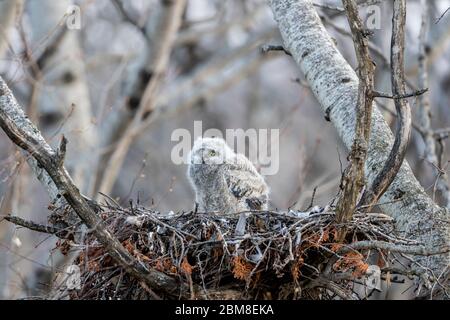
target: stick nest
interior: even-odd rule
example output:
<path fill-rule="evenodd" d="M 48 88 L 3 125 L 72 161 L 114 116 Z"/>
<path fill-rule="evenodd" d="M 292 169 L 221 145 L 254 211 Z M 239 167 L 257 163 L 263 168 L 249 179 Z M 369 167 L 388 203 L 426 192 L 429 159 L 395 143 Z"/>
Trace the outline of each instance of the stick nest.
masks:
<path fill-rule="evenodd" d="M 345 225 L 347 236 L 343 243 L 335 243 L 339 228 L 344 226 L 334 223 L 334 211 L 317 207 L 307 212 L 253 212 L 230 215 L 191 212 L 176 214 L 172 212 L 165 214 L 139 207 L 123 208 L 109 205 L 102 208 L 99 214 L 109 228 L 131 254 L 147 268 L 160 271 L 176 279 L 180 285 L 179 296 L 169 296 L 163 291 L 157 290 L 139 282 L 117 265 L 93 235 L 86 234 L 82 252 L 76 261 L 81 271 L 81 287 L 70 292 L 71 299 L 144 299 L 188 297 L 194 299 L 302 299 L 332 299 L 336 297 L 344 299 L 358 298 L 354 282 L 364 283 L 368 278 L 370 264 L 383 268 L 389 256 L 385 251 L 374 260 L 370 250 L 349 250 L 348 244 L 364 240 L 380 240 L 389 242 L 408 243 L 403 239 L 397 237 L 392 219 L 384 214 L 355 214 L 352 222 Z M 246 215 L 246 228 L 243 234 L 236 234 L 236 227 L 241 217 L 241 221 Z M 59 241 L 60 248 L 67 246 L 67 241 Z"/>

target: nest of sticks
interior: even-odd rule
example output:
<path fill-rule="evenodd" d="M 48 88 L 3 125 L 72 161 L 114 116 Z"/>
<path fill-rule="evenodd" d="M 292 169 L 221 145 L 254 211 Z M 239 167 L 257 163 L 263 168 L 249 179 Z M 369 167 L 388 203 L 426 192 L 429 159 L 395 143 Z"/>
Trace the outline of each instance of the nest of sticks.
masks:
<path fill-rule="evenodd" d="M 372 267 L 381 271 L 381 280 L 390 277 L 389 265 L 397 258 L 395 254 L 373 244 L 400 244 L 407 247 L 416 243 L 398 236 L 392 218 L 383 214 L 355 213 L 352 221 L 343 225 L 336 225 L 334 211 L 329 208 L 315 208 L 306 212 L 293 211 L 283 212 L 272 211 L 239 213 L 235 215 L 189 212 L 164 214 L 133 205 L 125 209 L 114 204 L 101 207 L 100 215 L 110 230 L 136 259 L 148 269 L 157 270 L 176 279 L 179 284 L 179 297 L 215 299 L 354 299 L 367 297 L 367 290 L 361 294 L 357 287 L 376 280 L 370 278 Z M 81 271 L 81 287 L 70 291 L 71 299 L 143 299 L 176 298 L 149 287 L 125 272 L 123 268 L 117 265 L 94 236 L 88 234 L 85 238 L 82 252 L 76 261 Z M 339 232 L 343 227 L 346 231 L 345 241 L 336 242 Z M 245 221 L 245 232 L 236 232 L 239 219 Z M 65 247 L 66 241 L 59 241 L 60 249 Z"/>

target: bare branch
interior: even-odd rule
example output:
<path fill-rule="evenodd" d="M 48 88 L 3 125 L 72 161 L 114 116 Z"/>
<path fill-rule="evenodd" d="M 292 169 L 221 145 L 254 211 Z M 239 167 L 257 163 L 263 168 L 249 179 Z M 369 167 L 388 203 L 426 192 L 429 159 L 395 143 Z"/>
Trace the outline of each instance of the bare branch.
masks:
<path fill-rule="evenodd" d="M 437 164 L 436 150 L 435 143 L 431 126 L 431 111 L 429 97 L 425 95 L 418 98 L 419 106 L 417 116 L 419 125 L 423 128 L 423 137 L 425 144 L 425 150 L 424 155 L 428 161 L 434 164 Z M 429 1 L 421 1 L 422 19 L 419 37 L 418 86 L 429 86 L 427 64 L 428 58 L 427 41 L 427 37 L 429 25 Z"/>
<path fill-rule="evenodd" d="M 424 89 L 418 90 L 414 92 L 410 93 L 407 93 L 403 95 L 394 95 L 377 91 L 373 91 L 373 96 L 374 98 L 378 98 L 397 99 L 403 99 L 420 96 L 424 94 L 430 90 L 427 88 Z"/>
<path fill-rule="evenodd" d="M 439 23 L 446 14 L 450 9 L 450 7 L 448 8 L 447 8 L 435 22 L 435 24 Z"/>
<path fill-rule="evenodd" d="M 148 36 L 146 28 L 145 28 L 141 26 L 129 15 L 124 6 L 122 1 L 120 0 L 112 0 L 112 2 L 113 4 L 122 16 L 124 19 L 126 21 L 137 28 L 146 38 Z"/>
<path fill-rule="evenodd" d="M 356 121 L 354 139 L 349 158 L 350 163 L 348 168 L 345 170 L 341 185 L 343 192 L 337 204 L 337 210 L 336 219 L 338 223 L 346 222 L 350 220 L 356 208 L 359 197 L 365 184 L 365 176 L 364 169 L 370 136 L 371 121 L 373 100 L 374 76 L 375 67 L 369 52 L 367 34 L 364 30 L 363 23 L 359 16 L 357 4 L 354 0 L 343 0 L 349 24 L 352 31 L 356 54 L 358 62 L 359 78 L 358 98 L 356 108 Z M 338 241 L 342 241 L 345 236 L 345 229 L 338 235 Z"/>
<path fill-rule="evenodd" d="M 50 234 L 56 234 L 60 232 L 61 230 L 51 226 L 42 225 L 35 223 L 34 222 L 25 220 L 19 217 L 13 216 L 6 216 L 4 219 L 7 221 L 19 226 L 29 229 L 33 231 Z"/>
<path fill-rule="evenodd" d="M 363 196 L 361 203 L 368 204 L 375 204 L 389 187 L 395 178 L 403 162 L 405 156 L 411 133 L 411 111 L 408 102 L 403 99 L 396 98 L 394 101 L 398 116 L 398 124 L 394 144 L 387 160 L 370 187 Z M 394 97 L 400 97 L 404 96 L 406 91 L 404 67 L 405 34 L 406 12 L 406 4 L 405 0 L 395 0 L 394 3 L 392 39 L 391 42 L 391 75 L 393 94 Z"/>

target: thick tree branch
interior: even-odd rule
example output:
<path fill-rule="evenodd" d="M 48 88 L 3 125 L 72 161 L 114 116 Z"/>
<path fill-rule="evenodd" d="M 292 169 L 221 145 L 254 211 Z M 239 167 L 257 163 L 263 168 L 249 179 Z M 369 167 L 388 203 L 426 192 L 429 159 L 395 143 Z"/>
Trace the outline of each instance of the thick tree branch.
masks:
<path fill-rule="evenodd" d="M 25 220 L 19 217 L 13 216 L 7 216 L 3 218 L 5 219 L 5 220 L 14 224 L 28 229 L 33 231 L 50 234 L 56 234 L 60 232 L 61 230 L 51 226 L 42 225 L 35 223 L 34 222 Z"/>
<path fill-rule="evenodd" d="M 411 93 L 407 93 L 402 95 L 394 95 L 377 91 L 373 91 L 373 97 L 376 98 L 396 99 L 404 99 L 413 97 L 417 97 L 422 95 L 429 91 L 428 87 L 424 89 L 421 89 Z"/>

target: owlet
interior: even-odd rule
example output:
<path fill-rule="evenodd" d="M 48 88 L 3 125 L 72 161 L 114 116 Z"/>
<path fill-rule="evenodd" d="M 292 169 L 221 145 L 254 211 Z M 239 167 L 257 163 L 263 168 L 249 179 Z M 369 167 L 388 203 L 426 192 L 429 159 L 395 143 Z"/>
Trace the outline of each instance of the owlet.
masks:
<path fill-rule="evenodd" d="M 226 143 L 222 138 L 199 138 L 196 141 L 189 155 L 189 160 L 188 177 L 195 191 L 197 205 L 200 212 L 208 212 L 235 213 L 254 210 L 267 210 L 269 189 L 263 178 L 257 171 L 251 161 L 241 154 L 236 154 Z"/>

